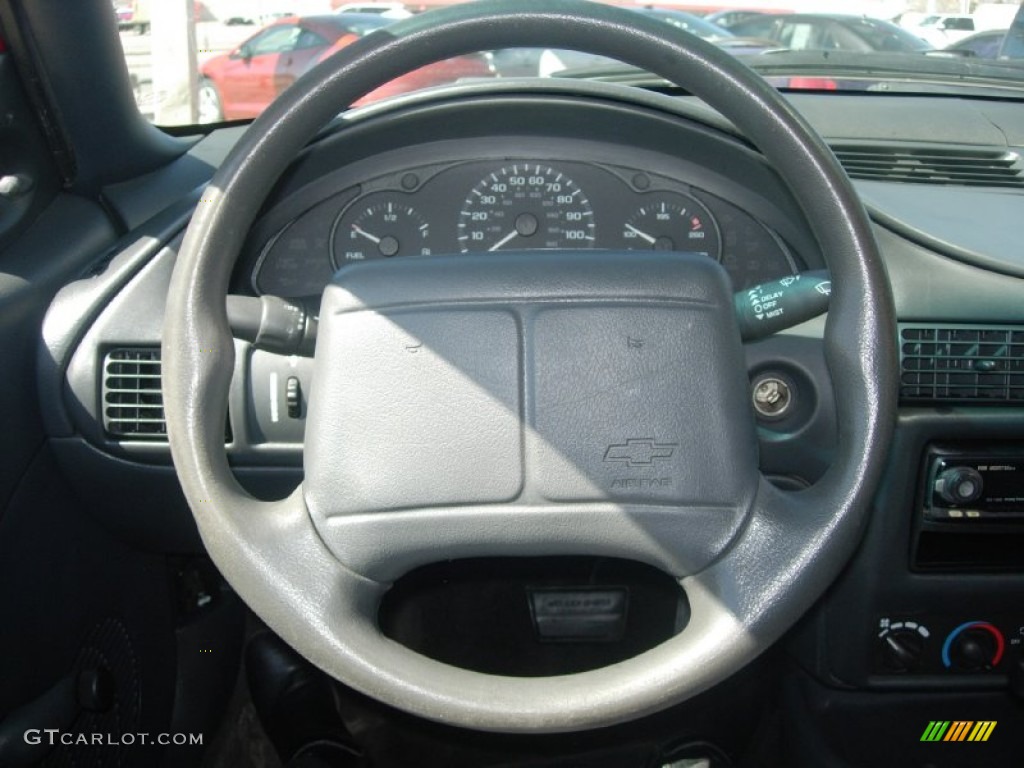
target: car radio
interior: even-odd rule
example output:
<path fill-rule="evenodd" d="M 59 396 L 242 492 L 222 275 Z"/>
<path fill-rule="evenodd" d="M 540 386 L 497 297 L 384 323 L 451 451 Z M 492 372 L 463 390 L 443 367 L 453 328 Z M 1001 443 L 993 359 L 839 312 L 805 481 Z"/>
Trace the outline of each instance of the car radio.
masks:
<path fill-rule="evenodd" d="M 927 471 L 923 513 L 926 520 L 938 522 L 1024 522 L 1024 445 L 1015 451 L 981 452 L 968 452 L 932 447 L 926 456 Z"/>

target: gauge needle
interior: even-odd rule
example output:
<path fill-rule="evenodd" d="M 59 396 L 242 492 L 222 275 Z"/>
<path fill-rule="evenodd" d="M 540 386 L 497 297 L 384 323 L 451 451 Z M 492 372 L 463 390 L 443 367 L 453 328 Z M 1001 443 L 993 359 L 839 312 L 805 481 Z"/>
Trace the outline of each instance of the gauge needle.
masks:
<path fill-rule="evenodd" d="M 627 223 L 625 226 L 626 228 L 647 242 L 652 245 L 656 243 L 656 238 L 638 229 L 632 225 Z"/>
<path fill-rule="evenodd" d="M 509 242 L 513 239 L 519 234 L 517 230 L 513 230 L 501 239 L 488 249 L 490 251 L 494 251 L 498 249 Z"/>
<path fill-rule="evenodd" d="M 382 239 L 369 233 L 362 229 L 357 225 L 353 224 L 352 229 L 359 235 L 367 239 L 376 244 L 380 244 Z"/>

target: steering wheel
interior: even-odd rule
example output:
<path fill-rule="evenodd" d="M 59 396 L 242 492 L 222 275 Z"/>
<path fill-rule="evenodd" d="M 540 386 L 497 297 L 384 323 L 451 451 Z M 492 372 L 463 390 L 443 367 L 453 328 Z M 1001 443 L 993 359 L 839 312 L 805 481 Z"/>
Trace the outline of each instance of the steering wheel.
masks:
<path fill-rule="evenodd" d="M 576 0 L 481 0 L 402 21 L 357 41 L 309 72 L 255 121 L 214 176 L 188 228 L 171 282 L 163 339 L 164 397 L 173 460 L 209 555 L 247 604 L 293 647 L 336 679 L 388 704 L 435 721 L 505 732 L 557 732 L 611 725 L 678 703 L 720 682 L 770 646 L 801 616 L 836 576 L 858 542 L 894 424 L 896 365 L 894 308 L 865 212 L 844 172 L 812 128 L 762 79 L 727 53 L 678 29 L 624 10 Z M 839 442 L 834 463 L 815 486 L 795 493 L 771 486 L 758 471 L 756 435 L 741 344 L 726 275 L 715 262 L 676 254 L 550 251 L 478 257 L 444 256 L 359 264 L 340 270 L 323 295 L 305 447 L 305 480 L 282 502 L 258 502 L 241 489 L 229 470 L 222 439 L 234 349 L 224 307 L 232 264 L 267 192 L 309 140 L 344 106 L 404 72 L 456 54 L 509 47 L 569 48 L 620 59 L 675 82 L 728 117 L 772 164 L 802 208 L 831 270 L 833 290 L 824 343 L 837 405 Z M 678 579 L 690 602 L 691 620 L 680 633 L 647 652 L 612 666 L 564 676 L 533 678 L 492 676 L 447 665 L 418 654 L 383 635 L 375 621 L 381 598 L 394 578 L 421 564 L 465 557 L 581 554 L 617 556 L 654 564 Z"/>

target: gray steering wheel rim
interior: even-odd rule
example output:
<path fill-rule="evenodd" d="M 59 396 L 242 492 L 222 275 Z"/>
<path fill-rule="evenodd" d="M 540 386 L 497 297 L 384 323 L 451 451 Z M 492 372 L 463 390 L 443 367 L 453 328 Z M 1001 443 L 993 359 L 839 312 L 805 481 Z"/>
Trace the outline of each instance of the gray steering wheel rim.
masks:
<path fill-rule="evenodd" d="M 867 217 L 851 185 L 827 147 L 782 97 L 736 59 L 695 37 L 625 10 L 573 0 L 482 1 L 406 20 L 360 40 L 312 70 L 255 121 L 210 182 L 186 235 L 171 282 L 163 338 L 164 398 L 172 454 L 183 489 L 211 557 L 244 600 L 291 645 L 335 678 L 391 705 L 437 721 L 494 731 L 555 732 L 604 726 L 653 712 L 703 691 L 739 669 L 781 637 L 835 577 L 856 546 L 883 463 L 894 420 L 896 355 L 893 302 Z M 781 492 L 763 481 L 746 529 L 725 556 L 705 571 L 683 580 L 693 614 L 686 631 L 639 657 L 599 670 L 553 678 L 504 678 L 467 671 L 424 658 L 382 636 L 373 619 L 385 587 L 341 568 L 318 537 L 303 504 L 301 489 L 281 503 L 256 502 L 233 480 L 223 448 L 223 424 L 235 350 L 223 306 L 233 262 L 266 194 L 294 156 L 340 108 L 403 72 L 451 55 L 514 45 L 577 49 L 622 59 L 680 84 L 728 117 L 769 159 L 803 208 L 832 270 L 833 294 L 825 341 L 838 406 L 840 442 L 833 467 L 816 486 L 798 494 Z"/>

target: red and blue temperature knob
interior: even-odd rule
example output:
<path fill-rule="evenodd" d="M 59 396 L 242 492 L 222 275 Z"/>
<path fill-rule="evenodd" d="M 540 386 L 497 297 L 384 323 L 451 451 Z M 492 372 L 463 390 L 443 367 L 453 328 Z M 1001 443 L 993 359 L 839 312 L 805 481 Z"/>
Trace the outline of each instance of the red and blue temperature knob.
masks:
<path fill-rule="evenodd" d="M 968 621 L 953 629 L 945 640 L 942 650 L 942 662 L 946 668 L 967 671 L 985 671 L 996 667 L 1002 659 L 1005 651 L 1005 641 L 1002 632 L 991 623 L 982 621 Z"/>

